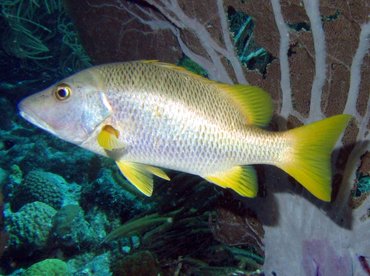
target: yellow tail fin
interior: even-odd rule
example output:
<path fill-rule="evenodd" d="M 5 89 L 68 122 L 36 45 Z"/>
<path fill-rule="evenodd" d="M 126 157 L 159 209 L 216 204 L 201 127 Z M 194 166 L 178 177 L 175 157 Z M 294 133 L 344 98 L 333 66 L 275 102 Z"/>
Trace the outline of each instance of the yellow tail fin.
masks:
<path fill-rule="evenodd" d="M 344 114 L 334 116 L 311 124 L 287 131 L 287 139 L 293 144 L 285 154 L 282 161 L 276 165 L 289 174 L 304 186 L 307 190 L 320 199 L 324 201 L 331 201 L 331 153 L 336 142 L 352 117 Z"/>

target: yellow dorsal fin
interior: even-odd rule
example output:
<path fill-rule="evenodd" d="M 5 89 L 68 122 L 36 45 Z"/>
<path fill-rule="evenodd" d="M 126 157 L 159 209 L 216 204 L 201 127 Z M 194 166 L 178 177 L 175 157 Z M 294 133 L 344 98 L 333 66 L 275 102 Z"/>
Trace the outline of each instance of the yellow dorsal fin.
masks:
<path fill-rule="evenodd" d="M 152 175 L 146 168 L 146 166 L 141 164 L 137 163 L 122 161 L 117 161 L 116 163 L 121 172 L 127 179 L 133 185 L 144 194 L 147 196 L 151 196 L 153 191 L 153 179 Z"/>
<path fill-rule="evenodd" d="M 169 176 L 161 169 L 160 168 L 148 165 L 145 165 L 145 169 L 151 173 L 165 180 L 170 180 Z"/>
<path fill-rule="evenodd" d="M 124 145 L 119 140 L 119 131 L 110 125 L 105 125 L 100 132 L 97 137 L 98 144 L 103 148 L 110 151 L 117 149 L 124 148 Z"/>
<path fill-rule="evenodd" d="M 272 101 L 270 96 L 267 92 L 260 88 L 255 86 L 243 85 L 239 84 L 235 85 L 221 84 L 216 84 L 218 88 L 226 92 L 240 109 L 246 117 L 248 124 L 255 125 L 261 127 L 267 126 L 272 118 L 273 110 L 273 106 Z"/>
<path fill-rule="evenodd" d="M 217 173 L 212 175 L 208 175 L 204 177 L 206 180 L 224 188 L 228 188 L 232 189 L 239 194 L 246 197 L 255 197 L 257 193 L 258 189 L 256 172 L 252 166 L 235 166 L 228 170 Z"/>
<path fill-rule="evenodd" d="M 182 73 L 216 86 L 228 94 L 243 113 L 247 119 L 248 124 L 255 125 L 261 127 L 268 125 L 272 117 L 273 111 L 273 106 L 272 101 L 270 96 L 267 92 L 260 88 L 255 86 L 244 85 L 240 84 L 234 85 L 225 84 L 210 80 L 194 73 L 186 69 L 186 68 L 171 64 L 161 62 L 153 61 L 146 61 L 147 63 L 151 63 L 155 65 Z"/>

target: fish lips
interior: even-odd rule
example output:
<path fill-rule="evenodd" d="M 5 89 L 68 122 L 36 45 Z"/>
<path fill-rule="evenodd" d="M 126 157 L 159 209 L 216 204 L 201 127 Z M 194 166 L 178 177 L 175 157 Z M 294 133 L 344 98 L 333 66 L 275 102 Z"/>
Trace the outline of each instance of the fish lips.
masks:
<path fill-rule="evenodd" d="M 20 116 L 25 119 L 25 120 L 38 127 L 54 135 L 56 135 L 56 133 L 51 126 L 48 125 L 45 121 L 38 117 L 36 112 L 32 110 L 32 109 L 28 103 L 29 101 L 30 103 L 30 98 L 33 96 L 29 96 L 18 103 L 18 108 Z"/>

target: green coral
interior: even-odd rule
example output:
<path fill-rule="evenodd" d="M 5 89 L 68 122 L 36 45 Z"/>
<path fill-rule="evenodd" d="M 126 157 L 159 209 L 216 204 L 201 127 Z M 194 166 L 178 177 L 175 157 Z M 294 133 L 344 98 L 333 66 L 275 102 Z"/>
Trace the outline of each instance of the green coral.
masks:
<path fill-rule="evenodd" d="M 56 214 L 56 210 L 45 203 L 39 202 L 34 202 L 25 205 L 17 212 L 10 215 L 5 218 L 6 231 L 9 233 L 9 244 L 10 250 L 21 250 L 26 249 L 30 255 L 35 250 L 46 248 L 52 225 L 52 217 Z"/>
<path fill-rule="evenodd" d="M 23 173 L 19 166 L 15 164 L 14 163 L 11 167 L 10 181 L 13 183 L 18 184 L 20 184 L 22 181 L 23 177 Z"/>
<path fill-rule="evenodd" d="M 47 259 L 32 265 L 21 275 L 24 276 L 64 276 L 70 275 L 68 271 L 68 268 L 66 263 L 58 259 Z"/>

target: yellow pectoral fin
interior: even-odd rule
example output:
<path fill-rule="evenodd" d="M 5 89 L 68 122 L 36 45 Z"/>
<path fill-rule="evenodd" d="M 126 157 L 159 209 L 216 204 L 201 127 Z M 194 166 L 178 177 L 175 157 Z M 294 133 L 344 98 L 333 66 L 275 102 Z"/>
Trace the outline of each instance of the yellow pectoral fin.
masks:
<path fill-rule="evenodd" d="M 140 191 L 147 196 L 151 196 L 153 191 L 153 178 L 151 173 L 146 169 L 146 165 L 142 165 L 142 164 L 123 161 L 117 161 L 116 163 L 120 170 L 122 174 L 126 177 L 128 181 L 134 185 Z"/>
<path fill-rule="evenodd" d="M 170 178 L 169 177 L 162 169 L 148 165 L 144 165 L 146 169 L 146 170 L 155 175 L 158 177 L 163 178 L 161 179 L 168 180 L 169 182 Z"/>
<path fill-rule="evenodd" d="M 258 189 L 256 172 L 253 167 L 249 166 L 235 166 L 228 170 L 217 173 L 212 175 L 208 175 L 204 177 L 206 180 L 224 188 L 230 188 L 239 194 L 246 197 L 255 197 L 257 193 Z"/>
<path fill-rule="evenodd" d="M 118 140 L 119 136 L 119 131 L 110 125 L 105 125 L 100 132 L 97 137 L 98 144 L 103 148 L 107 150 L 111 151 L 115 149 L 120 149 L 124 148 L 124 146 L 122 142 Z"/>

